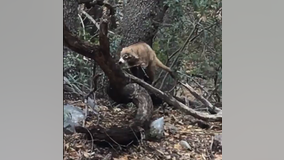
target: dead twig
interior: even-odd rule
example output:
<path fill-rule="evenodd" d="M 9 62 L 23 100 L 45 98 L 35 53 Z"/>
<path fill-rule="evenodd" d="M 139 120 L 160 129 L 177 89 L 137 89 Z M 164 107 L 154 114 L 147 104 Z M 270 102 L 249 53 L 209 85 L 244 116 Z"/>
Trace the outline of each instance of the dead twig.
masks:
<path fill-rule="evenodd" d="M 205 98 L 210 99 L 211 97 L 217 90 L 221 84 L 218 84 L 210 94 L 207 94 L 209 95 Z"/>
<path fill-rule="evenodd" d="M 209 95 L 208 91 L 203 88 L 193 77 L 190 77 L 190 76 L 179 71 L 177 72 L 187 77 L 192 81 L 201 89 L 208 95 Z"/>
<path fill-rule="evenodd" d="M 118 146 L 121 151 L 122 149 L 121 145 L 112 138 L 109 136 L 107 132 L 104 133 L 109 137 L 109 139 L 113 142 Z"/>
<path fill-rule="evenodd" d="M 82 25 L 83 31 L 83 36 L 85 36 L 85 26 L 82 18 L 80 14 L 78 14 L 80 21 Z"/>
<path fill-rule="evenodd" d="M 90 91 L 87 95 L 83 97 L 83 101 L 89 99 L 87 98 L 97 90 L 97 87 L 98 86 L 94 85 L 94 89 Z M 102 73 L 100 73 L 96 75 L 93 77 L 93 81 L 95 85 L 96 83 L 97 81 L 100 76 L 102 76 Z"/>
<path fill-rule="evenodd" d="M 99 30 L 99 24 L 94 20 L 92 16 L 91 16 L 86 12 L 84 10 L 81 11 L 82 13 L 83 14 L 96 26 Z M 113 34 L 115 33 L 109 30 L 108 32 L 112 34 Z"/>
<path fill-rule="evenodd" d="M 86 104 L 84 111 L 84 114 L 87 118 L 88 112 L 88 106 Z M 84 117 L 83 123 L 83 125 L 81 126 L 85 127 L 86 119 L 86 118 L 85 118 Z"/>
<path fill-rule="evenodd" d="M 105 160 L 111 160 L 112 158 L 112 152 L 110 152 L 102 159 Z"/>
<path fill-rule="evenodd" d="M 171 58 L 172 59 L 175 55 L 179 53 L 180 54 L 184 49 L 187 44 L 192 41 L 191 38 L 192 37 L 194 32 L 195 32 L 196 29 L 197 31 L 197 25 L 195 25 L 188 37 L 184 43 L 182 47 L 177 50 L 172 54 L 169 57 L 167 54 L 167 59 L 166 66 L 169 62 Z M 157 79 L 153 82 L 153 85 L 154 87 L 159 80 L 161 76 L 163 71 L 161 71 Z M 168 75 L 168 73 L 165 74 L 167 75 L 165 75 L 159 88 L 160 90 L 162 86 L 163 86 L 164 82 Z M 173 62 L 170 67 L 171 68 L 173 67 L 177 60 L 179 56 L 180 55 L 178 55 Z"/>
<path fill-rule="evenodd" d="M 163 92 L 149 84 L 138 78 L 130 74 L 126 73 L 125 72 L 125 76 L 133 81 L 137 83 L 146 89 L 150 92 L 154 94 L 169 104 L 175 107 L 184 111 L 185 113 L 190 115 L 196 118 L 206 121 L 222 121 L 222 115 L 220 114 L 212 115 L 207 113 L 196 111 L 180 102 L 170 95 Z"/>
<path fill-rule="evenodd" d="M 99 24 L 94 20 L 92 16 L 91 16 L 86 12 L 83 10 L 81 10 L 81 13 L 85 15 L 89 20 L 93 22 L 94 25 L 95 23 L 95 25 L 99 30 Z"/>
<path fill-rule="evenodd" d="M 92 143 L 91 147 L 91 151 L 93 151 L 94 147 L 94 142 L 93 144 L 94 140 L 93 136 L 89 130 L 90 129 L 88 129 L 84 127 L 83 127 L 89 134 L 91 138 L 91 145 Z"/>
<path fill-rule="evenodd" d="M 193 37 L 192 37 L 196 30 L 197 31 L 198 30 L 197 25 L 194 25 L 194 27 L 191 32 L 190 34 L 184 43 L 183 46 L 176 51 L 171 55 L 169 56 L 169 60 L 173 58 L 176 54 L 184 50 L 184 49 L 187 45 L 190 41 L 191 42 L 199 36 L 199 34 Z M 204 30 L 200 31 L 203 32 L 203 31 Z"/>
<path fill-rule="evenodd" d="M 81 4 L 85 4 L 90 6 L 101 5 L 99 6 L 104 6 L 109 10 L 109 14 L 107 16 L 111 17 L 112 16 L 115 14 L 115 10 L 114 7 L 113 7 L 108 3 L 107 3 L 102 0 L 98 0 L 94 1 L 90 0 L 79 0 L 78 3 Z M 98 29 L 99 30 L 100 28 L 98 23 L 94 20 L 92 16 L 91 16 L 86 12 L 84 10 L 80 10 L 80 12 L 86 16 L 91 22 L 93 22 Z M 108 33 L 114 34 L 114 32 L 113 32 L 109 30 L 108 29 Z"/>
<path fill-rule="evenodd" d="M 131 126 L 130 128 L 133 133 L 135 137 L 138 142 L 139 144 L 140 142 L 140 141 L 136 134 L 132 128 Z M 141 145 L 143 141 L 142 135 L 141 136 Z"/>
<path fill-rule="evenodd" d="M 202 90 L 208 95 L 209 95 L 208 91 L 204 89 L 205 88 L 201 86 L 196 80 L 192 78 L 191 80 Z"/>
<path fill-rule="evenodd" d="M 214 112 L 217 111 L 217 113 L 221 111 L 222 110 L 218 108 L 213 106 L 210 102 L 201 95 L 198 94 L 192 87 L 187 84 L 186 84 L 179 82 L 179 83 L 187 89 L 193 96 L 199 100 L 207 107 Z"/>
<path fill-rule="evenodd" d="M 208 29 L 214 26 L 216 24 L 212 24 L 212 25 L 208 27 L 203 29 L 193 37 L 192 37 L 195 32 L 198 32 L 198 28 L 197 26 L 199 25 L 195 24 L 193 29 L 192 30 L 190 34 L 184 43 L 182 47 L 177 50 L 171 55 L 168 57 L 166 65 L 177 53 L 178 55 L 173 62 L 170 67 L 171 68 L 173 68 L 174 64 L 176 63 L 178 59 L 180 54 L 188 44 L 190 41 L 190 43 L 194 41 L 203 31 Z M 163 85 L 165 80 L 168 76 L 168 73 L 165 74 L 167 75 L 165 75 L 159 88 L 160 90 Z M 159 79 L 156 79 L 153 84 L 154 86 L 158 81 Z M 170 88 L 170 92 L 177 86 L 175 85 L 171 90 Z M 160 77 L 162 73 L 162 70 L 160 74 L 158 77 Z"/>

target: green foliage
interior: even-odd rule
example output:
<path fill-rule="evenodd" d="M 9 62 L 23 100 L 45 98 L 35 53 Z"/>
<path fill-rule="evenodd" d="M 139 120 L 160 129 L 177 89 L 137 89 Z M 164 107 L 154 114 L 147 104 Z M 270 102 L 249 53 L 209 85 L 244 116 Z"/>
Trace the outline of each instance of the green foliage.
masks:
<path fill-rule="evenodd" d="M 176 51 L 182 48 L 186 40 L 196 25 L 200 34 L 199 34 L 195 40 L 186 44 L 184 49 L 179 52 L 176 56 L 172 58 L 169 65 L 170 65 L 176 57 L 179 61 L 174 64 L 174 69 L 178 70 L 181 73 L 188 73 L 197 75 L 201 75 L 208 78 L 213 81 L 218 74 L 218 80 L 217 84 L 221 84 L 222 76 L 222 31 L 221 20 L 218 16 L 218 12 L 222 6 L 222 0 L 180 0 L 178 1 L 166 0 L 165 4 L 169 6 L 168 12 L 164 22 L 159 29 L 152 48 L 157 52 L 157 56 L 164 62 L 166 62 L 168 57 Z M 214 83 L 208 83 L 208 87 L 214 88 Z M 221 95 L 221 89 L 220 85 L 218 91 Z M 193 37 L 197 34 L 193 34 Z"/>
<path fill-rule="evenodd" d="M 79 37 L 84 40 L 91 43 L 95 44 L 99 44 L 98 35 L 91 35 L 86 28 L 80 27 L 79 30 Z"/>
<path fill-rule="evenodd" d="M 64 57 L 63 65 L 64 69 L 64 71 L 68 71 L 65 73 L 66 78 L 70 81 L 70 83 L 75 85 L 83 91 L 89 91 L 92 83 L 91 80 L 92 74 L 92 70 L 93 62 L 87 59 L 84 59 L 83 56 L 73 52 L 71 52 Z"/>
<path fill-rule="evenodd" d="M 165 0 L 164 3 L 166 5 L 171 9 L 171 12 L 174 16 L 175 14 L 174 20 L 178 20 L 178 16 L 179 17 L 183 16 L 184 12 L 183 14 L 182 5 L 183 5 L 180 0 L 174 0 L 176 1 L 170 0 Z"/>
<path fill-rule="evenodd" d="M 71 84 L 71 85 L 76 86 L 77 90 L 81 90 L 80 94 L 89 92 L 92 88 L 92 81 L 93 71 L 94 61 L 91 60 L 81 55 L 74 52 L 69 52 L 64 58 L 63 64 L 64 70 L 65 71 L 67 71 L 64 76 L 68 79 Z M 91 35 L 89 31 L 90 31 L 90 28 L 86 27 L 84 28 L 80 25 L 78 32 L 80 38 L 90 43 L 95 44 L 99 44 L 98 36 L 96 35 Z"/>
<path fill-rule="evenodd" d="M 195 11 L 200 12 L 202 14 L 203 14 L 208 11 L 210 11 L 210 9 L 217 9 L 221 7 L 222 5 L 222 1 L 220 0 L 190 0 L 190 2 L 192 5 Z"/>
<path fill-rule="evenodd" d="M 118 48 L 121 41 L 121 36 L 116 34 L 114 35 L 110 35 L 110 53 L 113 55 L 117 53 Z"/>

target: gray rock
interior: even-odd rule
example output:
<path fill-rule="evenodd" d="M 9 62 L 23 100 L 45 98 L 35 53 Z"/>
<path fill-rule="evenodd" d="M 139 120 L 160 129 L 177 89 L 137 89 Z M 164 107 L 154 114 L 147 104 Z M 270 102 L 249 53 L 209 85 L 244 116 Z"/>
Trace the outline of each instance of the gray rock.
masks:
<path fill-rule="evenodd" d="M 213 140 L 211 145 L 211 149 L 213 152 L 222 153 L 222 134 L 218 134 L 216 135 L 212 138 Z"/>
<path fill-rule="evenodd" d="M 190 145 L 188 144 L 189 143 L 183 140 L 181 142 L 180 140 L 180 145 L 184 148 L 190 150 L 192 150 Z"/>

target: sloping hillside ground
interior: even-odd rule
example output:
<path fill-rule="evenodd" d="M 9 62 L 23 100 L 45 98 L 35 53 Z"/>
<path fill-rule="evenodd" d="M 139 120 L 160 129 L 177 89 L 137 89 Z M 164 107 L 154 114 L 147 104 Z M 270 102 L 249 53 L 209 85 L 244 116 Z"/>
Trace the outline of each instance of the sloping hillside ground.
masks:
<path fill-rule="evenodd" d="M 166 160 L 187 160 L 191 159 L 196 160 L 205 160 L 214 159 L 218 160 L 222 159 L 222 150 L 213 152 L 211 151 L 213 138 L 215 134 L 218 134 L 222 132 L 222 123 L 210 123 L 202 124 L 196 119 L 188 115 L 183 114 L 182 112 L 164 104 L 165 108 L 161 107 L 154 110 L 153 120 L 164 116 L 165 125 L 164 126 L 164 138 L 159 142 L 143 141 L 143 144 L 135 145 L 131 145 L 127 148 L 111 147 L 105 147 L 96 145 L 91 142 L 91 140 L 86 140 L 83 135 L 78 133 L 71 135 L 64 135 L 64 160 L 68 160 L 72 159 L 77 160 L 91 159 L 102 160 Z M 119 124 L 128 124 L 128 121 L 135 116 L 136 107 L 130 106 L 113 107 L 108 100 L 98 98 L 97 103 L 100 109 L 100 120 L 95 116 L 89 117 L 85 122 L 85 127 L 88 128 L 98 123 L 102 126 L 107 127 Z M 77 101 L 65 100 L 65 103 L 72 104 L 83 109 L 87 106 L 83 102 Z M 185 141 L 190 145 L 186 148 L 182 141 Z"/>

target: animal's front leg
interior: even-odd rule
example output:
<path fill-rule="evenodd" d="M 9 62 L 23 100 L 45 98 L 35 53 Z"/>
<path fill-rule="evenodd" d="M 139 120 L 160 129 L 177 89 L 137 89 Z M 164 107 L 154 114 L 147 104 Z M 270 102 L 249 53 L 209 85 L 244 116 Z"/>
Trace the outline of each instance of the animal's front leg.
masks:
<path fill-rule="evenodd" d="M 146 69 L 148 67 L 148 63 L 144 62 L 143 63 L 141 60 L 140 65 L 143 69 Z"/>
<path fill-rule="evenodd" d="M 151 84 L 153 83 L 155 74 L 155 67 L 151 65 L 147 67 L 146 72 L 149 78 L 148 79 L 148 83 Z"/>

